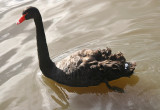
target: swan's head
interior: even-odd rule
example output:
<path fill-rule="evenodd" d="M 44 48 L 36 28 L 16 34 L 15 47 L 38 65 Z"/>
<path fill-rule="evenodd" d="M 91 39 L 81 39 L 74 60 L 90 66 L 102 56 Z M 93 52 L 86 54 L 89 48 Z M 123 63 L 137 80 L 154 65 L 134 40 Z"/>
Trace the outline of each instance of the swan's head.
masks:
<path fill-rule="evenodd" d="M 31 19 L 40 17 L 39 14 L 40 16 L 39 11 L 36 7 L 28 7 L 22 12 L 22 16 L 17 23 L 18 24 L 22 23 L 23 21 Z"/>

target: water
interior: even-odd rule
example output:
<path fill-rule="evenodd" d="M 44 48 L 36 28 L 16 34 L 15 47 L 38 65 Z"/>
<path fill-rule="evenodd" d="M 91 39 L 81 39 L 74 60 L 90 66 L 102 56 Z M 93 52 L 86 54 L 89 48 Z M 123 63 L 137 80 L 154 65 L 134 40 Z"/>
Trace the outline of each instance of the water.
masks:
<path fill-rule="evenodd" d="M 160 108 L 159 101 L 160 103 L 160 53 L 159 49 L 160 45 L 160 1 L 156 0 L 135 0 L 133 1 L 127 0 L 52 0 L 7 0 L 0 0 L 0 109 L 3 110 L 159 110 Z M 108 90 L 104 83 L 97 86 L 80 88 L 69 87 L 57 83 L 43 76 L 39 70 L 37 56 L 35 34 L 35 27 L 33 20 L 27 21 L 17 26 L 15 23 L 17 19 L 21 16 L 22 10 L 28 6 L 34 6 L 38 7 L 42 15 L 44 23 L 50 54 L 53 60 L 57 61 L 77 50 L 88 48 L 93 49 L 109 47 L 112 48 L 113 52 L 121 51 L 129 61 L 137 61 L 137 66 L 134 75 L 130 78 L 123 78 L 111 82 L 111 84 L 125 89 L 125 94 L 118 93 Z"/>

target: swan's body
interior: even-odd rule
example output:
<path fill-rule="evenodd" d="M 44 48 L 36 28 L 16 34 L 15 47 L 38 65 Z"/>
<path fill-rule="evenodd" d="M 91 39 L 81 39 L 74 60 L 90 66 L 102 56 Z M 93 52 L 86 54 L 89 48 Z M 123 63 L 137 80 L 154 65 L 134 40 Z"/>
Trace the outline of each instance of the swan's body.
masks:
<path fill-rule="evenodd" d="M 71 86 L 76 86 L 80 87 L 91 86 L 97 85 L 102 82 L 105 82 L 105 80 L 109 81 L 117 79 L 121 76 L 120 75 L 118 72 L 116 73 L 116 66 L 122 62 L 118 61 L 113 61 L 108 59 L 110 59 L 117 56 L 117 54 L 112 56 L 111 51 L 108 47 L 107 49 L 99 50 L 94 50 L 86 49 L 78 51 L 65 58 L 57 63 L 56 64 L 58 76 L 61 72 L 62 74 L 62 76 L 55 77 L 55 76 L 52 78 L 60 78 L 59 82 L 58 79 L 55 79 L 57 82 L 65 84 Z M 125 60 L 121 53 L 119 53 L 119 60 L 121 60 L 125 61 Z M 113 69 L 113 65 L 115 65 L 115 70 L 114 70 Z M 123 64 L 123 66 L 118 68 L 125 68 Z M 116 75 L 112 72 L 115 71 Z M 62 80 L 60 79 L 65 78 Z"/>
<path fill-rule="evenodd" d="M 45 76 L 62 84 L 69 85 L 67 86 L 83 87 L 92 86 L 100 84 L 101 82 L 105 82 L 108 87 L 113 90 L 116 90 L 120 92 L 123 92 L 123 90 L 119 88 L 115 87 L 111 87 L 108 82 L 109 81 L 117 79 L 121 77 L 128 77 L 132 75 L 135 68 L 135 63 L 131 63 L 127 62 L 122 53 L 114 54 L 111 53 L 111 49 L 107 48 L 102 50 L 94 50 L 86 49 L 78 51 L 74 53 L 60 61 L 56 63 L 52 62 L 49 56 L 48 47 L 47 47 L 45 35 L 41 16 L 37 8 L 33 7 L 29 7 L 28 9 L 23 12 L 23 19 L 27 20 L 33 18 L 35 22 L 36 27 L 36 31 L 37 37 L 36 35 L 37 41 L 38 55 L 39 61 L 39 65 L 42 72 Z M 22 22 L 24 21 L 20 21 L 18 24 Z M 127 67 L 124 65 L 128 65 Z"/>

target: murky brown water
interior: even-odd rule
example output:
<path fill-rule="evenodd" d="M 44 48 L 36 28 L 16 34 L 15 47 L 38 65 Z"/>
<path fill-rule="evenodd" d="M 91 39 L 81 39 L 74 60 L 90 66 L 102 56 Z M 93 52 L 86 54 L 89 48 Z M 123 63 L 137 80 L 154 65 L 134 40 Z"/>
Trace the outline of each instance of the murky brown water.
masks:
<path fill-rule="evenodd" d="M 27 0 L 0 0 L 0 86 L 0 110 L 78 110 L 160 110 L 160 50 L 160 0 L 77 0 Z M 130 78 L 123 78 L 111 82 L 111 85 L 115 85 L 119 87 L 124 88 L 125 92 L 124 94 L 114 92 L 109 90 L 103 83 L 98 86 L 79 88 L 70 87 L 59 84 L 43 76 L 39 70 L 37 56 L 35 34 L 35 26 L 32 20 L 25 22 L 18 26 L 15 23 L 20 16 L 23 9 L 28 6 L 37 6 L 41 12 L 43 18 L 50 54 L 53 60 L 57 61 L 75 51 L 80 49 L 87 48 L 95 49 L 100 48 L 104 48 L 107 46 L 113 49 L 113 52 L 122 51 L 128 60 L 137 62 L 137 67 L 134 75 Z"/>

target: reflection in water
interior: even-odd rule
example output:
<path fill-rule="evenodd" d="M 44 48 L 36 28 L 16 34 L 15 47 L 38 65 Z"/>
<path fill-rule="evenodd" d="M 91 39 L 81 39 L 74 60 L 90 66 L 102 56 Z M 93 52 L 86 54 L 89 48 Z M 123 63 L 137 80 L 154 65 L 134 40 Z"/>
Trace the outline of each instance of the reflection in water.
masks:
<path fill-rule="evenodd" d="M 110 91 L 112 91 L 108 89 L 105 83 L 101 83 L 101 84 L 96 86 L 82 87 L 71 87 L 64 85 L 58 83 L 50 79 L 43 76 L 42 77 L 43 81 L 54 91 L 56 86 L 56 88 L 61 88 L 61 90 L 67 90 L 68 92 L 80 94 L 87 94 L 92 93 L 101 94 L 105 94 L 109 92 Z M 127 85 L 133 86 L 137 83 L 139 79 L 138 76 L 134 75 L 130 78 L 121 78 L 117 80 L 111 81 L 110 84 L 124 89 Z"/>
<path fill-rule="evenodd" d="M 71 87 L 64 85 L 58 83 L 50 79 L 43 76 L 42 77 L 42 78 L 46 85 L 50 87 L 48 88 L 51 88 L 52 92 L 54 92 L 54 94 L 50 93 L 50 95 L 54 101 L 58 104 L 64 109 L 64 108 L 68 108 L 70 105 L 69 101 L 71 96 L 70 97 L 71 92 L 73 96 L 74 93 L 74 96 L 79 97 L 80 95 L 82 99 L 82 97 L 85 99 L 89 97 L 91 98 L 93 94 L 94 96 L 95 97 L 99 97 L 101 95 L 107 95 L 109 91 L 110 92 L 112 91 L 108 89 L 105 83 L 101 83 L 101 84 L 97 86 L 83 87 Z M 139 79 L 138 76 L 134 75 L 130 78 L 121 78 L 117 80 L 112 81 L 110 82 L 111 84 L 112 85 L 123 88 L 123 89 L 128 85 L 133 86 L 137 83 Z M 95 101 L 91 102 L 94 103 L 94 102 Z M 76 101 L 76 98 L 75 99 Z"/>

